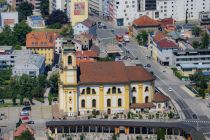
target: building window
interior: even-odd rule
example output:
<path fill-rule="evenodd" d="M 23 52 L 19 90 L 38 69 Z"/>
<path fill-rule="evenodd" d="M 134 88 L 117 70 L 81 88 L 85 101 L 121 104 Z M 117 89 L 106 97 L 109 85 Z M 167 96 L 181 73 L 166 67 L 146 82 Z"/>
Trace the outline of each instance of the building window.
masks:
<path fill-rule="evenodd" d="M 107 92 L 107 94 L 110 94 L 111 90 L 110 87 Z"/>
<path fill-rule="evenodd" d="M 70 56 L 68 56 L 68 64 L 72 64 L 72 57 Z"/>
<path fill-rule="evenodd" d="M 161 104 L 158 104 L 158 108 L 160 109 L 161 108 Z"/>
<path fill-rule="evenodd" d="M 107 99 L 107 107 L 111 107 L 111 99 Z"/>
<path fill-rule="evenodd" d="M 70 96 L 69 101 L 70 105 L 72 102 L 72 98 Z"/>
<path fill-rule="evenodd" d="M 95 89 L 92 89 L 92 94 L 96 94 L 96 93 Z"/>
<path fill-rule="evenodd" d="M 86 90 L 87 94 L 90 94 L 91 92 L 90 86 L 89 88 L 88 86 Z"/>
<path fill-rule="evenodd" d="M 118 88 L 118 94 L 121 94 L 122 92 L 120 88 Z"/>
<path fill-rule="evenodd" d="M 118 99 L 118 107 L 121 107 L 122 105 L 122 99 Z"/>
<path fill-rule="evenodd" d="M 136 97 L 132 97 L 132 103 L 136 103 Z"/>
<path fill-rule="evenodd" d="M 149 90 L 148 86 L 145 87 L 145 92 L 148 92 Z"/>
<path fill-rule="evenodd" d="M 116 94 L 116 87 L 112 87 L 112 94 Z"/>
<path fill-rule="evenodd" d="M 85 89 L 82 89 L 81 95 L 82 93 L 82 95 L 85 94 Z"/>
<path fill-rule="evenodd" d="M 147 95 L 145 98 L 145 103 L 148 103 L 149 97 Z"/>
<path fill-rule="evenodd" d="M 133 87 L 131 91 L 134 92 L 136 92 L 136 87 Z"/>
<path fill-rule="evenodd" d="M 72 111 L 72 107 L 70 107 L 69 110 Z"/>
<path fill-rule="evenodd" d="M 84 108 L 85 108 L 85 102 L 84 98 L 81 102 L 81 107 Z"/>
<path fill-rule="evenodd" d="M 95 109 L 96 105 L 96 100 L 94 98 L 92 101 L 92 107 L 94 107 Z"/>

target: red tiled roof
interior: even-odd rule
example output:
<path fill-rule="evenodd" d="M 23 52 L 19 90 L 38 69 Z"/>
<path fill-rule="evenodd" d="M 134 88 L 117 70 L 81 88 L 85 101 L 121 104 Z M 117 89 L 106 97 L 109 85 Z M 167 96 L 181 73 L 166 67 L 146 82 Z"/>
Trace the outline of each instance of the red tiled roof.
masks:
<path fill-rule="evenodd" d="M 171 25 L 174 24 L 175 20 L 172 18 L 166 18 L 159 21 L 159 22 L 161 26 L 161 27 L 165 28 L 167 25 Z"/>
<path fill-rule="evenodd" d="M 14 132 L 13 136 L 16 137 L 20 136 L 21 134 L 27 130 L 33 135 L 35 134 L 35 132 L 29 125 L 25 124 L 21 124 Z"/>
<path fill-rule="evenodd" d="M 135 104 L 131 104 L 130 107 L 132 109 L 139 109 L 150 108 L 148 109 L 153 108 L 156 106 L 152 103 L 133 103 Z"/>
<path fill-rule="evenodd" d="M 89 19 L 87 19 L 83 21 L 82 24 L 89 28 L 93 26 L 95 23 Z"/>
<path fill-rule="evenodd" d="M 157 43 L 159 47 L 163 49 L 167 49 L 178 48 L 177 44 L 173 41 L 165 38 L 166 39 L 163 39 L 158 42 Z"/>
<path fill-rule="evenodd" d="M 155 33 L 154 40 L 156 43 L 165 38 L 166 37 L 168 36 L 164 33 L 159 31 Z"/>
<path fill-rule="evenodd" d="M 169 101 L 169 97 L 164 95 L 165 94 L 162 94 L 157 92 L 154 94 L 153 101 L 153 102 L 157 103 L 160 102 L 164 102 Z"/>
<path fill-rule="evenodd" d="M 90 57 L 98 57 L 98 55 L 96 51 L 90 50 L 86 50 L 88 51 L 78 51 L 76 52 L 76 56 L 77 58 Z"/>
<path fill-rule="evenodd" d="M 150 81 L 155 79 L 152 75 L 143 68 L 141 67 L 126 67 L 123 62 L 119 61 L 115 62 L 116 61 L 110 61 L 108 62 L 100 62 L 80 63 L 80 69 L 81 73 L 80 78 L 80 84 L 94 84 L 99 83 L 97 84 L 104 83 L 127 83 L 135 81 L 135 82 L 139 81 Z"/>
<path fill-rule="evenodd" d="M 158 26 L 161 24 L 159 22 L 145 15 L 140 17 L 139 18 L 134 20 L 133 23 L 135 26 L 139 26 L 143 27 L 148 26 Z"/>

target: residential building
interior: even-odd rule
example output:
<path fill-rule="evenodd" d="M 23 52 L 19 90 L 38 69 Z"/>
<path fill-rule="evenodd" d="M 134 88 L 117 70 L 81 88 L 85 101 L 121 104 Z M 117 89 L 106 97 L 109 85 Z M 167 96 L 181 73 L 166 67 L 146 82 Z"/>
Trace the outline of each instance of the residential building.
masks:
<path fill-rule="evenodd" d="M 89 50 L 85 51 L 76 51 L 76 63 L 78 67 L 80 64 L 80 63 L 89 62 L 96 62 L 98 57 L 98 53 L 96 51 L 92 50 Z"/>
<path fill-rule="evenodd" d="M 158 19 L 159 17 L 158 13 L 159 14 L 156 10 L 156 0 L 110 0 L 109 7 L 110 18 L 116 26 L 131 26 L 133 21 L 138 18 L 144 15 L 146 15 L 154 19 Z"/>
<path fill-rule="evenodd" d="M 133 34 L 136 35 L 140 32 L 139 31 L 143 30 L 148 31 L 155 31 L 159 29 L 160 27 L 160 23 L 157 21 L 145 15 L 140 17 L 139 18 L 134 20 L 133 23 Z"/>
<path fill-rule="evenodd" d="M 18 12 L 2 12 L 1 15 L 0 20 L 1 18 L 1 26 L 3 29 L 6 25 L 11 27 L 12 29 L 18 22 Z"/>
<path fill-rule="evenodd" d="M 41 17 L 43 16 L 39 16 L 35 15 L 36 16 L 29 16 L 27 17 L 27 21 L 28 25 L 32 28 L 45 28 L 45 20 Z"/>
<path fill-rule="evenodd" d="M 100 46 L 106 46 L 108 44 L 115 44 L 116 42 L 116 37 L 114 33 L 114 30 L 107 30 L 99 29 L 101 30 L 97 30 L 97 32 L 96 45 L 100 47 L 101 50 L 103 48 Z"/>
<path fill-rule="evenodd" d="M 26 48 L 32 50 L 33 53 L 38 53 L 36 54 L 44 55 L 45 57 L 45 61 L 46 65 L 53 65 L 54 61 L 54 55 L 55 51 L 56 39 L 59 38 L 60 35 L 58 33 L 52 32 L 45 32 L 39 31 L 41 32 L 31 32 L 26 35 Z"/>
<path fill-rule="evenodd" d="M 17 57 L 14 63 L 14 66 L 12 68 L 12 75 L 15 76 L 20 76 L 24 74 L 31 76 L 39 76 L 40 74 L 44 74 L 45 68 L 45 57 L 37 54 L 31 54 L 33 53 L 26 55 Z"/>
<path fill-rule="evenodd" d="M 11 54 L 12 52 L 12 46 L 0 46 L 0 55 L 2 55 Z"/>
<path fill-rule="evenodd" d="M 199 20 L 201 25 L 210 25 L 210 11 L 206 12 L 200 12 L 199 15 Z"/>
<path fill-rule="evenodd" d="M 60 54 L 62 50 L 62 48 L 65 42 L 64 37 L 60 36 L 58 36 L 55 41 L 55 52 L 56 54 Z"/>
<path fill-rule="evenodd" d="M 87 19 L 82 22 L 77 23 L 73 28 L 74 32 L 74 35 L 80 35 L 82 33 L 88 33 L 95 36 L 96 35 L 96 31 L 97 27 L 96 23 L 88 19 Z"/>
<path fill-rule="evenodd" d="M 177 21 L 185 21 L 187 15 L 187 19 L 190 20 L 198 20 L 199 18 L 199 13 L 201 12 L 205 12 L 209 11 L 210 6 L 208 0 L 202 0 L 204 1 L 198 0 L 157 0 L 157 9 L 159 12 L 159 17 L 160 19 L 172 17 L 173 18 Z"/>
<path fill-rule="evenodd" d="M 64 48 L 62 56 L 62 68 L 60 71 L 60 78 L 61 82 L 59 86 L 59 108 L 65 113 L 69 116 L 83 115 L 90 111 L 96 110 L 102 113 L 113 114 L 119 112 L 128 112 L 130 109 L 130 104 L 144 104 L 151 103 L 153 99 L 154 93 L 154 76 L 142 67 L 134 66 L 125 66 L 123 62 L 90 62 L 80 63 L 79 69 L 76 65 L 76 58 L 75 51 L 69 48 Z"/>
<path fill-rule="evenodd" d="M 77 24 L 76 23 L 82 22 L 83 21 L 87 19 L 88 17 L 88 1 L 86 0 L 71 0 L 70 5 L 70 21 L 73 27 Z"/>
<path fill-rule="evenodd" d="M 89 0 L 89 5 L 88 3 L 89 8 L 89 12 L 93 14 L 98 16 L 102 16 L 103 14 L 102 8 L 103 0 Z"/>
<path fill-rule="evenodd" d="M 49 0 L 49 11 L 50 15 L 53 11 L 58 10 L 60 10 L 65 12 L 67 9 L 67 1 L 69 4 L 69 0 Z"/>
<path fill-rule="evenodd" d="M 110 16 L 109 7 L 110 0 L 103 0 L 102 3 L 102 10 L 103 16 L 105 19 L 109 20 Z"/>
<path fill-rule="evenodd" d="M 75 41 L 75 43 L 79 42 L 82 46 L 81 50 L 79 51 L 84 50 L 89 50 L 90 49 L 92 45 L 96 43 L 96 37 L 87 33 L 83 33 L 79 35 L 77 35 L 75 36 L 73 42 Z M 78 48 L 77 50 L 79 50 Z"/>
<path fill-rule="evenodd" d="M 150 41 L 149 42 L 149 47 L 152 49 L 151 54 L 153 59 L 157 62 L 163 65 L 169 65 L 169 66 L 173 65 L 173 55 L 172 55 L 174 50 L 178 50 L 178 46 L 175 41 L 169 38 L 162 32 L 157 32 L 151 37 L 149 37 Z"/>
<path fill-rule="evenodd" d="M 1 1 L 0 4 L 0 12 L 2 12 L 7 11 L 8 7 L 7 1 Z"/>

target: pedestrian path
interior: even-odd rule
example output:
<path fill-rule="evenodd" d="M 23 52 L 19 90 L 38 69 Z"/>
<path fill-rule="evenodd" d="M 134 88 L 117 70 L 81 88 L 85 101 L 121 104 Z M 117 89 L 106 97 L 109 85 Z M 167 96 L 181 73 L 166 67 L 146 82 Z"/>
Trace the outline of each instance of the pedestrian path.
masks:
<path fill-rule="evenodd" d="M 210 125 L 210 121 L 205 121 L 193 120 L 186 120 L 183 122 L 194 123 L 209 123 Z"/>

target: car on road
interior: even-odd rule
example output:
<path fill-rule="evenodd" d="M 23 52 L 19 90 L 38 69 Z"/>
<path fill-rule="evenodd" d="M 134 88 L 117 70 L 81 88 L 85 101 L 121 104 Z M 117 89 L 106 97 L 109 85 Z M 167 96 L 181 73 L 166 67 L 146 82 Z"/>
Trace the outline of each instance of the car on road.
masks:
<path fill-rule="evenodd" d="M 151 65 L 149 64 L 145 65 L 148 67 L 151 67 Z"/>
<path fill-rule="evenodd" d="M 168 91 L 171 92 L 174 90 L 172 88 L 168 88 Z"/>
<path fill-rule="evenodd" d="M 5 103 L 4 99 L 0 99 L 0 104 L 4 104 Z"/>
<path fill-rule="evenodd" d="M 193 119 L 197 119 L 197 115 L 195 114 L 192 115 Z"/>

